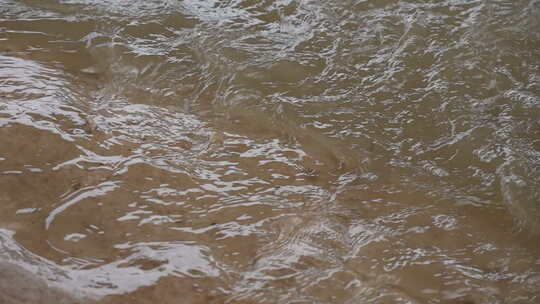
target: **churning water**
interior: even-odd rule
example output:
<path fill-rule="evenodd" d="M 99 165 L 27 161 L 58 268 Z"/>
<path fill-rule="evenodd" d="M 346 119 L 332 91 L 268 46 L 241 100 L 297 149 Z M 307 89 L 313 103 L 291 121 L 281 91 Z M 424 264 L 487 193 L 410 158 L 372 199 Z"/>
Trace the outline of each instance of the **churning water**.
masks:
<path fill-rule="evenodd" d="M 341 0 L 226 0 L 0 0 L 0 299 L 8 303 L 89 303 L 540 303 L 540 1 L 470 0 Z"/>

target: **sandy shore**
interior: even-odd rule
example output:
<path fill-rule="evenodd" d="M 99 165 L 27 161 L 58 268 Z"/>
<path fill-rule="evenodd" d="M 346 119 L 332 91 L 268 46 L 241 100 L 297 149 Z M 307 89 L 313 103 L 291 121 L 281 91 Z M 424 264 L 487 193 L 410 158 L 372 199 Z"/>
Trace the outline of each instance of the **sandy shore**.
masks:
<path fill-rule="evenodd" d="M 30 272 L 16 265 L 6 262 L 0 261 L 0 293 L 0 303 L 7 304 L 67 304 L 88 303 L 88 301 L 83 299 L 78 299 L 54 287 L 50 287 L 47 283 Z"/>

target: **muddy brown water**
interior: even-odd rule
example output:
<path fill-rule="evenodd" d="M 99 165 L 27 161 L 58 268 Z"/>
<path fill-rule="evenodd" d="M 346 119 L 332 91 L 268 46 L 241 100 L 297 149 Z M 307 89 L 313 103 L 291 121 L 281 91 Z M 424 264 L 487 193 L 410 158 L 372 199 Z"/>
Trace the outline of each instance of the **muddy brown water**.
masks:
<path fill-rule="evenodd" d="M 540 1 L 392 1 L 242 0 L 220 1 L 0 0 L 0 302 L 5 303 L 320 303 L 540 303 Z"/>

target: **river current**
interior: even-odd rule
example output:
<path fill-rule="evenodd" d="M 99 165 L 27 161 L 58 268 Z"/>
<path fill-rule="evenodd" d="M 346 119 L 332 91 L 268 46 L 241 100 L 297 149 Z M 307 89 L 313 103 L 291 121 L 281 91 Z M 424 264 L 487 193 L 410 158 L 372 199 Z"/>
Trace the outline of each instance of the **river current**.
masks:
<path fill-rule="evenodd" d="M 467 0 L 418 1 L 370 0 L 321 1 L 317 0 L 133 0 L 0 0 L 0 300 L 9 304 L 30 303 L 392 303 L 503 304 L 540 303 L 540 0 Z"/>

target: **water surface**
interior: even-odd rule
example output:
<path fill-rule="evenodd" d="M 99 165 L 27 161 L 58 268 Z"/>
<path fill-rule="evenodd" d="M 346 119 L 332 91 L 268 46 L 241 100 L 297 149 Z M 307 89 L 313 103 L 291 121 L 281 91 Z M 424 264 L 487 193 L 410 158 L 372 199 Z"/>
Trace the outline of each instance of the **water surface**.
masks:
<path fill-rule="evenodd" d="M 33 273 L 41 282 L 33 284 L 41 291 L 47 285 L 87 303 L 540 303 L 540 1 L 314 1 L 235 1 L 0 0 L 0 260 L 18 268 L 5 273 Z M 18 303 L 8 282 L 2 292 L 9 302 Z"/>

